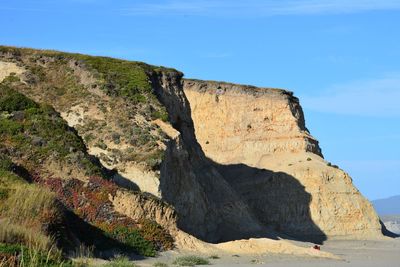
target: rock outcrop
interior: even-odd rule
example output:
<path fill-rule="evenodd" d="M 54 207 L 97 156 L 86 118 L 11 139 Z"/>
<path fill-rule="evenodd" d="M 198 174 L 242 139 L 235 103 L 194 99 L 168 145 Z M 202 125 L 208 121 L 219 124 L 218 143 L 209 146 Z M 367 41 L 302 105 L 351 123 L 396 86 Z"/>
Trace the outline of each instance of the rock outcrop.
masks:
<path fill-rule="evenodd" d="M 220 172 L 251 208 L 263 225 L 273 226 L 275 230 L 298 238 L 322 240 L 326 238 L 372 238 L 381 236 L 381 228 L 378 217 L 371 205 L 354 186 L 348 174 L 323 159 L 318 143 L 310 134 L 305 126 L 304 116 L 298 100 L 292 93 L 284 90 L 252 87 L 225 83 L 190 80 L 184 80 L 184 90 L 190 104 L 197 139 L 208 157 L 215 162 Z"/>

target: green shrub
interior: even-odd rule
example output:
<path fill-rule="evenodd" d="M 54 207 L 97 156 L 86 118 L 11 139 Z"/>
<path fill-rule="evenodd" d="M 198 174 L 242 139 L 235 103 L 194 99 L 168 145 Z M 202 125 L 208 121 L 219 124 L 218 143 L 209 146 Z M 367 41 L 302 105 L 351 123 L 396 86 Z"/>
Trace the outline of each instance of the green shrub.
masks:
<path fill-rule="evenodd" d="M 174 241 L 171 235 L 163 228 L 157 223 L 153 221 L 145 219 L 139 221 L 139 222 L 142 226 L 140 230 L 141 235 L 147 240 L 151 241 L 155 245 L 158 250 L 165 250 L 172 249 L 174 245 Z"/>
<path fill-rule="evenodd" d="M 208 260 L 198 256 L 190 255 L 188 256 L 184 256 L 176 258 L 173 264 L 180 266 L 187 266 L 204 265 L 208 265 L 210 264 Z"/>
<path fill-rule="evenodd" d="M 102 150 L 106 150 L 108 146 L 101 140 L 99 141 L 95 144 L 95 147 L 98 147 L 102 149 Z"/>
<path fill-rule="evenodd" d="M 152 265 L 155 267 L 168 267 L 168 264 L 161 262 L 157 262 Z"/>
<path fill-rule="evenodd" d="M 160 165 L 164 159 L 165 153 L 165 151 L 160 149 L 157 149 L 149 154 L 145 159 L 145 161 L 148 167 L 153 170 L 159 169 Z"/>
<path fill-rule="evenodd" d="M 82 60 L 93 70 L 95 70 L 103 81 L 103 85 L 102 87 L 110 96 L 121 96 L 130 100 L 136 103 L 142 103 L 146 101 L 146 94 L 151 94 L 151 86 L 147 72 L 151 67 L 143 63 L 127 61 L 105 57 L 97 57 L 81 55 L 75 55 L 75 58 Z"/>
<path fill-rule="evenodd" d="M 21 132 L 23 129 L 23 128 L 22 124 L 19 123 L 10 119 L 2 118 L 0 118 L 0 134 L 8 134 L 6 135 L 14 136 Z"/>
<path fill-rule="evenodd" d="M 156 119 L 160 119 L 165 122 L 169 121 L 168 120 L 168 114 L 165 109 L 161 109 L 163 110 L 156 110 L 151 113 L 151 117 L 153 120 Z"/>
<path fill-rule="evenodd" d="M 10 73 L 10 75 L 4 79 L 3 79 L 2 83 L 5 84 L 10 84 L 16 82 L 20 82 L 20 78 L 18 76 L 17 77 L 15 73 Z"/>
<path fill-rule="evenodd" d="M 8 86 L 0 85 L 0 111 L 5 111 L 10 112 L 24 110 L 31 108 L 34 108 L 39 106 L 33 101 L 28 98 L 22 94 L 17 92 L 9 87 Z"/>
<path fill-rule="evenodd" d="M 149 241 L 143 238 L 139 231 L 135 229 L 135 230 L 127 228 L 128 227 L 117 227 L 117 228 L 112 231 L 114 232 L 111 232 L 111 236 L 116 239 L 131 247 L 141 255 L 145 256 L 154 257 L 156 253 L 155 249 L 152 243 Z"/>
<path fill-rule="evenodd" d="M 12 163 L 11 159 L 7 156 L 1 153 L 0 154 L 0 169 L 8 171 L 12 170 L 11 169 L 13 164 Z"/>

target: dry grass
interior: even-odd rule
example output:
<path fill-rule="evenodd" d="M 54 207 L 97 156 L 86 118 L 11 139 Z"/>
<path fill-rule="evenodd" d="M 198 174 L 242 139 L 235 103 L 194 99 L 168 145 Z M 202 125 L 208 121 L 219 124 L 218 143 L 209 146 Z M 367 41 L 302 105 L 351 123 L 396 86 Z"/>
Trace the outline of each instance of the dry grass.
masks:
<path fill-rule="evenodd" d="M 45 251 L 49 249 L 52 245 L 53 241 L 47 236 L 42 233 L 36 229 L 30 228 L 6 221 L 2 221 L 0 225 L 0 243 L 19 244 L 23 244 L 29 247 L 34 247 L 40 250 Z"/>
<path fill-rule="evenodd" d="M 54 194 L 49 191 L 45 188 L 41 188 L 35 185 L 23 184 L 14 187 L 8 198 L 2 201 L 0 207 L 1 212 L 0 235 L 0 243 L 15 244 L 20 244 L 26 246 L 30 252 L 35 251 L 43 251 L 47 252 L 52 248 L 54 241 L 48 234 L 43 231 L 43 225 L 51 223 L 59 218 L 59 212 Z"/>
<path fill-rule="evenodd" d="M 55 194 L 54 194 L 45 188 L 41 188 L 33 185 L 21 185 L 16 187 L 14 192 L 5 200 L 2 206 L 2 215 L 7 218 L 12 222 L 22 223 L 28 225 L 34 225 L 39 222 L 43 222 L 48 216 L 57 216 L 58 214 Z"/>

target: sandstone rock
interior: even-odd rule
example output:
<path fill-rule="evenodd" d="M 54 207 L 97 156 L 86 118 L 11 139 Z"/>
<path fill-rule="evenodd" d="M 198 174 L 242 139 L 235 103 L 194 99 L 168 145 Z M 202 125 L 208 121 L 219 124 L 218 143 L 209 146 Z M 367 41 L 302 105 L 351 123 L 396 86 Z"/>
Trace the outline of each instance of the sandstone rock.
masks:
<path fill-rule="evenodd" d="M 273 226 L 275 230 L 299 238 L 322 241 L 326 238 L 375 238 L 381 236 L 381 228 L 378 217 L 372 206 L 353 185 L 350 177 L 344 171 L 330 166 L 323 158 L 318 143 L 310 134 L 305 126 L 304 116 L 298 100 L 291 92 L 277 89 L 260 88 L 224 83 L 189 80 L 184 80 L 184 90 L 190 104 L 197 138 L 207 157 L 215 161 L 220 172 L 251 208 L 263 225 Z"/>

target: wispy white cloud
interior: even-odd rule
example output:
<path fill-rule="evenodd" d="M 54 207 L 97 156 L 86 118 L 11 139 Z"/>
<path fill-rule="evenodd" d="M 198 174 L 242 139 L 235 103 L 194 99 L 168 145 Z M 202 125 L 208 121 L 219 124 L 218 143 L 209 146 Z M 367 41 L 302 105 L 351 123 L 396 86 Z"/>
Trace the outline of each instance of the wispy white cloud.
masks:
<path fill-rule="evenodd" d="M 400 10 L 400 1 L 396 0 L 278 0 L 250 0 L 246 1 L 210 0 L 167 0 L 135 4 L 122 10 L 127 15 L 189 15 L 212 16 L 265 16 L 288 15 L 332 14 L 351 13 L 380 10 Z"/>
<path fill-rule="evenodd" d="M 322 112 L 341 114 L 369 116 L 380 117 L 400 117 L 400 73 L 397 73 L 374 79 L 361 80 L 333 86 L 317 95 L 309 95 L 299 96 L 303 107 L 306 109 Z"/>

